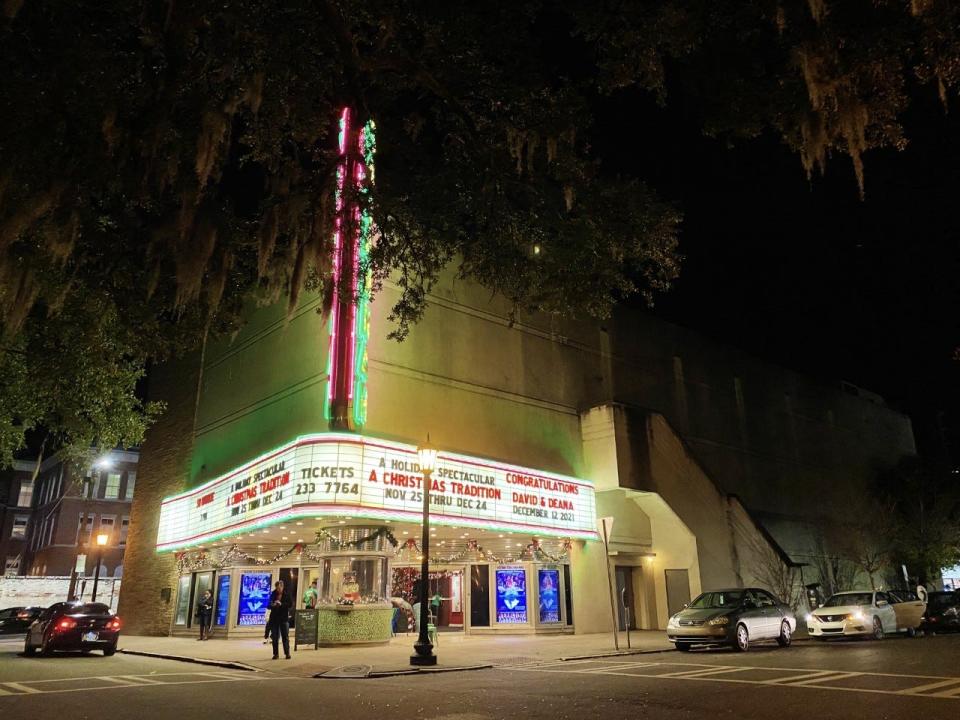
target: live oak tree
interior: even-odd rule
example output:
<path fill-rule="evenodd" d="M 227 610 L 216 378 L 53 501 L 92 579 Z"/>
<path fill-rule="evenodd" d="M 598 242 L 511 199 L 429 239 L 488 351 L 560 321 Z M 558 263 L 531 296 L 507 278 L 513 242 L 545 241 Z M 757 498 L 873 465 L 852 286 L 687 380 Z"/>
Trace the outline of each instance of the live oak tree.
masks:
<path fill-rule="evenodd" d="M 671 84 L 697 100 L 706 133 L 737 140 L 773 130 L 799 154 L 798 166 L 813 174 L 832 153 L 848 155 L 861 191 L 866 187 L 866 153 L 873 148 L 906 145 L 899 119 L 915 88 L 929 87 L 948 104 L 960 78 L 957 8 L 950 0 L 700 0 L 478 3 L 327 0 L 180 2 L 172 0 L 0 0 L 0 325 L 0 461 L 8 461 L 30 429 L 43 428 L 53 445 L 77 448 L 137 443 L 160 407 L 139 402 L 135 389 L 147 363 L 193 348 L 206 335 L 236 328 L 244 302 L 284 300 L 291 309 L 304 288 L 349 296 L 350 288 L 335 288 L 330 273 L 336 118 L 343 105 L 377 122 L 376 186 L 369 206 L 378 231 L 370 262 L 375 291 L 389 275 L 401 291 L 392 312 L 394 336 L 400 340 L 423 313 L 428 290 L 446 266 L 506 297 L 516 311 L 605 317 L 619 298 L 667 290 L 679 271 L 678 212 L 643 181 L 643 167 L 632 176 L 614 176 L 596 149 L 596 133 L 612 131 L 594 116 L 603 96 L 636 91 L 668 103 Z M 617 122 L 620 132 L 643 132 L 642 116 Z"/>

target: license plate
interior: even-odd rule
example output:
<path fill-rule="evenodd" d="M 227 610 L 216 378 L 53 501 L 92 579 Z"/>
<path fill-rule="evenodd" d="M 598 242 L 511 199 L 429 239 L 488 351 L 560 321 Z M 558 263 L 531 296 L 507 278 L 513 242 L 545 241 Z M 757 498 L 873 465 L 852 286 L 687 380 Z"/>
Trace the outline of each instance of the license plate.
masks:
<path fill-rule="evenodd" d="M 83 641 L 92 642 L 98 640 L 98 632 L 87 632 L 82 637 Z"/>

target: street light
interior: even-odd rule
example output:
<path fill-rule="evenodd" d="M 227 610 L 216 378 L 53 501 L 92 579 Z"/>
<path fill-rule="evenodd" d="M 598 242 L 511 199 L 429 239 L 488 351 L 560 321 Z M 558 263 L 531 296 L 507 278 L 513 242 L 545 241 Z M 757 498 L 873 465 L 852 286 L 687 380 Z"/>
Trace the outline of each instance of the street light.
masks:
<path fill-rule="evenodd" d="M 99 577 L 103 554 L 103 548 L 107 545 L 109 537 L 106 533 L 99 533 L 96 538 L 96 543 L 98 547 L 98 553 L 96 563 L 94 582 L 92 593 L 91 602 L 96 602 Z"/>
<path fill-rule="evenodd" d="M 429 526 L 429 503 L 431 484 L 431 477 L 436 465 L 438 451 L 430 446 L 428 434 L 427 443 L 417 449 L 420 468 L 424 479 L 422 489 L 423 502 L 422 517 L 422 537 L 421 542 L 422 556 L 421 560 L 419 636 L 414 646 L 415 654 L 410 657 L 410 664 L 420 666 L 432 666 L 437 664 L 437 658 L 433 651 L 433 647 L 428 635 L 429 605 L 429 543 L 430 539 Z"/>

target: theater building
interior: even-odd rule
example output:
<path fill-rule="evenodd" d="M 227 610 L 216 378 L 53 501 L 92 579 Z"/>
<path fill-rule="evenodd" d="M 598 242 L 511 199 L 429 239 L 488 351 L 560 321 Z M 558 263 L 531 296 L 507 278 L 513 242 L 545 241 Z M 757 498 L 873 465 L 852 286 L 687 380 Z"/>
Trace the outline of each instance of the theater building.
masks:
<path fill-rule="evenodd" d="M 915 450 L 909 419 L 853 386 L 824 385 L 632 310 L 623 311 L 607 323 L 561 323 L 546 315 L 511 319 L 508 304 L 450 275 L 433 288 L 425 316 L 402 344 L 385 338 L 398 289 L 388 284 L 373 303 L 343 304 L 321 315 L 321 298 L 308 295 L 291 315 L 283 307 L 251 308 L 246 326 L 234 337 L 210 341 L 199 353 L 153 374 L 150 392 L 169 406 L 142 446 L 119 609 L 130 633 L 191 633 L 195 600 L 209 587 L 216 596 L 215 627 L 230 638 L 263 633 L 265 592 L 279 578 L 293 585 L 298 599 L 312 579 L 318 582 L 322 630 L 335 642 L 379 642 L 388 637 L 396 606 L 415 603 L 423 481 L 415 449 L 428 438 L 440 455 L 431 483 L 431 596 L 439 596 L 433 618 L 440 631 L 474 633 L 586 633 L 611 629 L 609 564 L 620 626 L 663 629 L 670 615 L 702 589 L 757 583 L 784 595 L 817 578 L 812 558 L 822 545 L 824 527 L 840 522 L 874 472 Z M 340 227 L 335 268 L 345 273 L 364 252 L 366 225 Z M 358 159 L 345 150 L 346 177 L 360 178 L 365 136 L 359 131 Z M 614 518 L 608 552 L 596 532 L 599 517 Z M 790 588 L 770 587 L 787 576 Z"/>

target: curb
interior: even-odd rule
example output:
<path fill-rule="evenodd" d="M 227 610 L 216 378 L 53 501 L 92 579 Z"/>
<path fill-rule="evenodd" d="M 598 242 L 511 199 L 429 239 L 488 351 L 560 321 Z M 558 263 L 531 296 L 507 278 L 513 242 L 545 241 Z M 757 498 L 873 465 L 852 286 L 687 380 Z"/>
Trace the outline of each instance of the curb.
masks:
<path fill-rule="evenodd" d="M 245 671 L 258 672 L 262 671 L 260 668 L 235 661 L 225 661 L 197 658 L 161 653 L 135 650 L 131 650 L 120 648 L 117 652 L 125 654 L 171 660 L 196 664 L 212 666 Z"/>
<path fill-rule="evenodd" d="M 477 665 L 446 667 L 428 668 L 408 668 L 393 670 L 371 671 L 367 674 L 363 676 L 353 677 L 347 677 L 332 675 L 325 673 L 319 673 L 313 676 L 314 678 L 332 680 L 357 679 L 374 679 L 387 677 L 435 674 L 457 672 L 463 672 L 487 669 L 493 668 L 493 664 L 479 664 Z"/>

